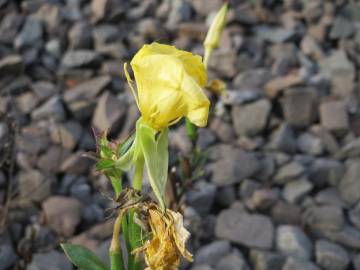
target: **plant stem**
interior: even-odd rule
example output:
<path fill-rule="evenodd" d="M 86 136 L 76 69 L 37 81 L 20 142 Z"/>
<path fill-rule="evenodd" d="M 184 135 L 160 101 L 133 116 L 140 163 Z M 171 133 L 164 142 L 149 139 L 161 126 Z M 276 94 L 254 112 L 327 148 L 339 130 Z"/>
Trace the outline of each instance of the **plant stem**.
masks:
<path fill-rule="evenodd" d="M 134 217 L 135 213 L 132 209 L 129 212 L 129 219 L 128 234 L 130 242 L 131 248 L 131 249 L 128 253 L 129 260 L 128 269 L 131 270 L 142 270 L 143 268 L 142 264 L 141 262 L 136 260 L 134 256 L 134 255 L 131 254 L 131 251 L 138 247 L 140 243 L 141 239 L 141 229 L 134 221 Z M 133 188 L 141 191 L 142 187 L 142 183 L 144 167 L 144 158 L 141 154 L 137 160 L 135 164 L 135 171 L 133 181 Z"/>
<path fill-rule="evenodd" d="M 119 214 L 115 221 L 113 229 L 113 234 L 111 243 L 109 251 L 111 264 L 111 270 L 125 270 L 123 262 L 121 246 L 119 237 L 120 235 L 121 225 L 123 213 L 119 213 Z"/>
<path fill-rule="evenodd" d="M 210 58 L 210 56 L 213 50 L 212 48 L 205 48 L 204 60 L 203 61 L 205 68 L 206 69 L 207 69 L 209 60 Z"/>

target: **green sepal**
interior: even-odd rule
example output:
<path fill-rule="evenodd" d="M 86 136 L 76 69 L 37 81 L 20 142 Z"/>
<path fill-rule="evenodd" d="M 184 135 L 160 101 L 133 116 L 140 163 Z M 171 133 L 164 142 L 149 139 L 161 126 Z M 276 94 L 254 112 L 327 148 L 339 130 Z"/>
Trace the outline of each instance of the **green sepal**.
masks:
<path fill-rule="evenodd" d="M 144 157 L 148 175 L 150 183 L 152 187 L 154 193 L 163 209 L 165 208 L 165 203 L 164 199 L 165 193 L 166 183 L 168 175 L 168 127 L 159 132 L 155 130 L 149 126 L 141 122 L 139 124 L 139 128 L 137 131 L 141 145 L 142 153 Z"/>
<path fill-rule="evenodd" d="M 69 260 L 77 267 L 82 270 L 109 270 L 109 268 L 90 250 L 86 248 L 79 245 L 69 244 L 61 244 L 61 246 Z"/>

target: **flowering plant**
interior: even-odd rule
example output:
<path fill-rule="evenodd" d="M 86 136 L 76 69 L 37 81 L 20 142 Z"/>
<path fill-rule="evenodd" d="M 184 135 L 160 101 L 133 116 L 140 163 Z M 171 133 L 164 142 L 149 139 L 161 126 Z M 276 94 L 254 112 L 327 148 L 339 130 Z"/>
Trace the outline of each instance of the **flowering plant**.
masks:
<path fill-rule="evenodd" d="M 218 45 L 221 32 L 224 26 L 227 8 L 226 4 L 215 18 L 204 44 L 205 48 L 205 63 L 201 57 L 188 52 L 177 49 L 172 46 L 155 43 L 143 46 L 136 54 L 130 64 L 134 74 L 136 86 L 130 77 L 125 63 L 124 71 L 137 105 L 141 114 L 136 124 L 136 130 L 135 134 L 122 143 L 116 144 L 108 142 L 105 131 L 97 140 L 98 147 L 97 156 L 97 170 L 105 174 L 111 181 L 115 194 L 117 205 L 116 212 L 117 216 L 114 224 L 113 235 L 110 248 L 111 270 L 174 270 L 178 269 L 181 256 L 192 262 L 192 255 L 186 248 L 185 244 L 190 235 L 183 225 L 183 217 L 181 213 L 173 211 L 167 208 L 165 202 L 165 187 L 168 175 L 168 128 L 186 116 L 186 125 L 190 135 L 196 132 L 195 126 L 202 127 L 207 125 L 210 102 L 203 91 L 207 82 L 206 63 L 213 49 Z M 68 244 L 61 245 L 69 258 L 78 268 L 86 270 L 103 270 L 108 269 L 91 251 L 79 246 Z M 143 174 L 145 166 L 156 201 L 149 198 L 141 193 Z M 131 188 L 122 188 L 122 173 L 134 168 L 134 175 Z M 125 240 L 126 249 L 120 245 L 120 232 Z M 126 261 L 122 258 L 126 253 Z"/>

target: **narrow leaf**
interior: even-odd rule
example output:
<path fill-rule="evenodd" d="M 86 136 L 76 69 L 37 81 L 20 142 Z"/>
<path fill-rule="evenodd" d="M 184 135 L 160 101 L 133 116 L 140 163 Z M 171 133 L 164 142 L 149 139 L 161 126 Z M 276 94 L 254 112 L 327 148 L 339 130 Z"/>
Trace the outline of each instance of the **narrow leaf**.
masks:
<path fill-rule="evenodd" d="M 79 245 L 69 244 L 61 244 L 61 246 L 70 261 L 77 267 L 83 270 L 109 270 L 94 253 L 88 249 Z"/>

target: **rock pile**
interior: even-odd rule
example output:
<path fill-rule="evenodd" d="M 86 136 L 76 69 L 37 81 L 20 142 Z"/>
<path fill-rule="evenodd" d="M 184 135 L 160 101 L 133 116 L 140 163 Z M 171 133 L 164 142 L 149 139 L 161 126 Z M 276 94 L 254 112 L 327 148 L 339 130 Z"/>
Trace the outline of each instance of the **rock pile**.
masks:
<path fill-rule="evenodd" d="M 228 90 L 225 96 L 213 98 L 213 109 L 208 128 L 200 130 L 198 145 L 208 156 L 204 177 L 196 182 L 186 197 L 186 222 L 193 235 L 191 244 L 195 255 L 193 265 L 184 264 L 182 269 L 205 270 L 307 270 L 320 269 L 333 270 L 360 269 L 360 108 L 359 104 L 360 30 L 360 4 L 355 1 L 287 0 L 283 1 L 231 1 L 228 23 L 220 46 L 209 62 L 209 77 L 225 80 Z M 29 269 L 42 269 L 51 262 L 53 269 L 72 269 L 57 247 L 59 242 L 65 239 L 86 245 L 103 256 L 109 243 L 112 221 L 105 219 L 110 202 L 102 193 L 110 193 L 109 182 L 92 171 L 93 162 L 83 157 L 84 153 L 94 150 L 95 143 L 91 131 L 92 127 L 101 130 L 108 129 L 111 138 L 125 138 L 132 130 L 139 113 L 125 82 L 122 66 L 143 44 L 156 40 L 202 54 L 202 42 L 207 30 L 207 23 L 222 4 L 222 0 L 122 0 L 68 0 L 18 1 L 0 0 L 0 113 L 11 115 L 12 121 L 0 116 L 0 201 L 5 201 L 9 184 L 16 199 L 12 199 L 6 230 L 0 237 L 0 269 L 13 269 L 15 265 Z M 192 149 L 181 126 L 171 131 L 172 160 L 176 160 L 177 152 L 185 153 Z M 12 169 L 8 151 L 9 137 L 16 145 Z"/>

